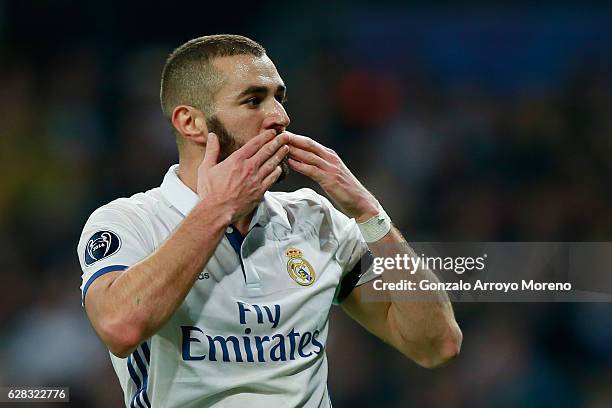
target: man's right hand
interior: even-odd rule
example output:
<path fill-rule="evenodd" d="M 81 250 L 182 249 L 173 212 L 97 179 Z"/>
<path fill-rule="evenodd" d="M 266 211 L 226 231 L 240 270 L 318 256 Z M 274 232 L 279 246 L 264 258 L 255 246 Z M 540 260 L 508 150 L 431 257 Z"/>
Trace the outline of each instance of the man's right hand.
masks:
<path fill-rule="evenodd" d="M 220 147 L 217 135 L 209 132 L 204 159 L 198 169 L 197 193 L 201 199 L 214 200 L 224 205 L 231 214 L 231 222 L 238 220 L 252 211 L 260 201 L 263 195 L 279 177 L 282 171 L 279 165 L 289 151 L 287 144 L 289 140 L 288 134 L 282 133 L 276 137 L 276 130 L 269 129 L 256 136 L 222 162 L 218 163 Z"/>

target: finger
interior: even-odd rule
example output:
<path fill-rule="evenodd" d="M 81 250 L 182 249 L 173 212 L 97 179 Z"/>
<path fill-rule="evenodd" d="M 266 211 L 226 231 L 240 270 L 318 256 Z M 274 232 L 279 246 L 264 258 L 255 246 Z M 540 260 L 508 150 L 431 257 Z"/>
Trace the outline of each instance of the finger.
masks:
<path fill-rule="evenodd" d="M 298 172 L 307 176 L 314 180 L 314 181 L 319 182 L 321 179 L 322 172 L 318 167 L 305 163 L 300 162 L 290 158 L 289 157 L 288 162 L 291 168 L 292 168 Z"/>
<path fill-rule="evenodd" d="M 209 132 L 208 136 L 204 158 L 202 164 L 205 168 L 210 168 L 214 166 L 218 163 L 218 158 L 220 150 L 220 146 L 219 143 L 218 138 L 215 133 Z"/>
<path fill-rule="evenodd" d="M 258 152 L 251 158 L 256 166 L 259 167 L 265 162 L 276 154 L 279 149 L 289 141 L 289 137 L 286 133 L 282 133 L 270 141 L 260 148 Z"/>
<path fill-rule="evenodd" d="M 236 152 L 243 159 L 247 159 L 251 157 L 258 152 L 261 148 L 263 146 L 270 141 L 276 136 L 276 130 L 272 129 L 268 129 L 253 138 L 246 143 Z"/>
<path fill-rule="evenodd" d="M 277 152 L 264 163 L 261 166 L 258 173 L 259 177 L 263 179 L 263 178 L 267 177 L 270 173 L 274 171 L 275 169 L 287 155 L 289 151 L 289 147 L 286 145 L 282 145 L 277 151 Z"/>
<path fill-rule="evenodd" d="M 272 172 L 262 181 L 262 187 L 264 191 L 266 191 L 277 181 L 280 176 L 282 172 L 282 170 L 280 166 L 276 166 Z"/>
<path fill-rule="evenodd" d="M 326 147 L 312 139 L 308 137 L 300 135 L 295 134 L 290 132 L 285 132 L 289 134 L 289 143 L 292 145 L 311 152 L 315 153 L 326 160 L 330 154 Z"/>
<path fill-rule="evenodd" d="M 317 167 L 321 169 L 329 169 L 331 164 L 316 154 L 312 152 L 304 150 L 300 148 L 293 146 L 289 146 L 289 153 L 292 158 L 298 160 L 303 163 L 309 164 Z"/>

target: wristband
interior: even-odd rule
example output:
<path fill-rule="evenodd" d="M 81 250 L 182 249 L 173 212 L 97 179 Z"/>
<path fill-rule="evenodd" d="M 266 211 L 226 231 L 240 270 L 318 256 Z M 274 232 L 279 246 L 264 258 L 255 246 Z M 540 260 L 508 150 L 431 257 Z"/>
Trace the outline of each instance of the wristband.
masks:
<path fill-rule="evenodd" d="M 391 222 L 390 218 L 378 202 L 378 207 L 379 213 L 375 216 L 362 223 L 357 223 L 357 224 L 366 243 L 376 242 L 385 236 L 391 230 Z"/>

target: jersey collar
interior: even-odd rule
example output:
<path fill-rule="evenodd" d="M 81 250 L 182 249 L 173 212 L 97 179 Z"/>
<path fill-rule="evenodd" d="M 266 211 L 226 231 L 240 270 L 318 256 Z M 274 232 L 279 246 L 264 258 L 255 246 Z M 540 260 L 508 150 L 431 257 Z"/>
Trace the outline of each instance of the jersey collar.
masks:
<path fill-rule="evenodd" d="M 178 210 L 185 216 L 193 209 L 200 199 L 197 194 L 184 184 L 178 176 L 178 171 L 179 165 L 177 164 L 171 166 L 165 176 L 161 185 L 161 192 L 168 202 Z M 283 207 L 277 200 L 271 192 L 266 192 L 262 201 L 258 206 L 251 222 L 249 229 L 258 224 L 262 226 L 272 221 L 282 225 L 287 229 L 291 229 L 286 210 Z"/>
<path fill-rule="evenodd" d="M 249 227 L 249 230 L 258 224 L 262 227 L 270 222 L 273 222 L 281 225 L 290 231 L 291 227 L 288 219 L 286 210 L 283 207 L 277 200 L 272 192 L 266 191 L 264 195 L 263 199 L 257 208 Z"/>
<path fill-rule="evenodd" d="M 170 203 L 173 206 L 185 216 L 192 210 L 194 206 L 198 203 L 199 199 L 198 195 L 183 183 L 178 176 L 179 165 L 176 164 L 170 167 L 164 178 L 160 188 L 163 195 Z"/>

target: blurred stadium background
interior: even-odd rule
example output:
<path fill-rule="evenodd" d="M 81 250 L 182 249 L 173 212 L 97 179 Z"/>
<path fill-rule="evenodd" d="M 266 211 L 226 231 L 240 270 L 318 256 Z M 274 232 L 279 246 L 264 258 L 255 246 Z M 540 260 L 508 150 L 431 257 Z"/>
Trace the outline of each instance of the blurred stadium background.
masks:
<path fill-rule="evenodd" d="M 214 4 L 102 2 L 0 0 L 0 257 L 3 269 L 0 290 L 0 385 L 70 385 L 73 407 L 120 407 L 123 397 L 104 347 L 95 336 L 80 305 L 80 270 L 74 250 L 82 225 L 93 209 L 115 198 L 158 186 L 168 166 L 176 161 L 175 145 L 157 103 L 160 70 L 167 52 L 188 39 L 205 34 L 232 32 L 250 36 L 264 45 L 288 85 L 291 131 L 310 135 L 336 150 L 363 183 L 375 193 L 409 241 L 609 241 L 612 236 L 612 8 L 609 3 L 536 3 L 454 5 L 450 2 L 312 1 L 307 5 L 288 2 L 233 2 L 230 11 L 220 1 Z M 461 356 L 449 367 L 431 372 L 417 367 L 358 327 L 339 310 L 333 311 L 328 349 L 330 364 L 329 387 L 335 407 L 612 407 L 612 304 L 459 304 L 455 310 L 465 337 Z M 278 188 L 290 190 L 311 183 L 296 174 Z"/>

